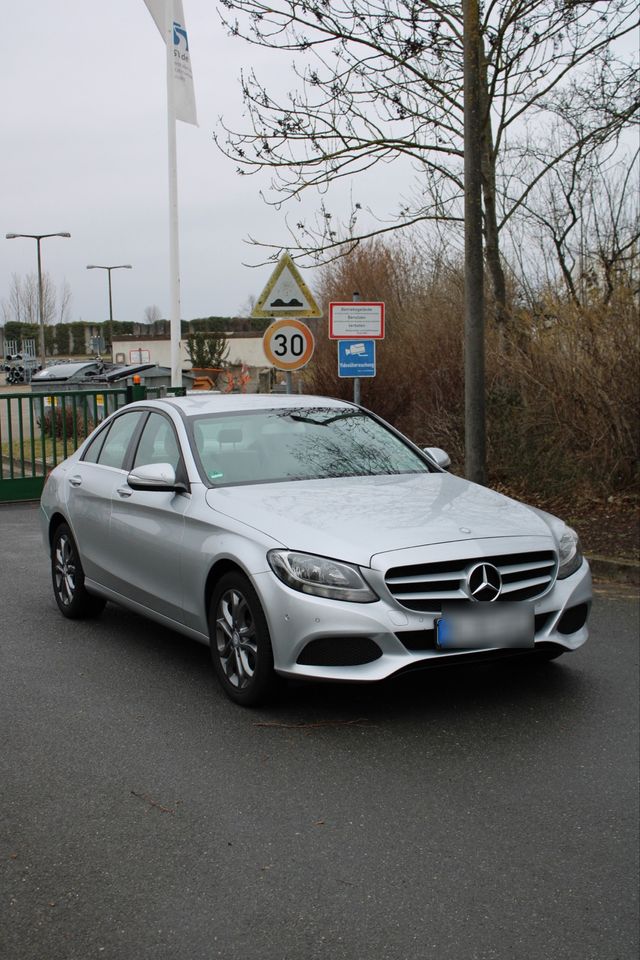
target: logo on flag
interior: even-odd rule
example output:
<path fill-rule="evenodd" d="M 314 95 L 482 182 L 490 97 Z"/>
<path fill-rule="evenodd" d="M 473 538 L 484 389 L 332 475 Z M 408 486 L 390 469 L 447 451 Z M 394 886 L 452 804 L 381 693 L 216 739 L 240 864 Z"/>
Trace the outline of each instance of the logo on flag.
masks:
<path fill-rule="evenodd" d="M 173 26 L 173 36 L 174 46 L 179 46 L 182 38 L 184 41 L 187 54 L 189 49 L 188 39 L 186 31 L 180 24 L 174 21 Z"/>

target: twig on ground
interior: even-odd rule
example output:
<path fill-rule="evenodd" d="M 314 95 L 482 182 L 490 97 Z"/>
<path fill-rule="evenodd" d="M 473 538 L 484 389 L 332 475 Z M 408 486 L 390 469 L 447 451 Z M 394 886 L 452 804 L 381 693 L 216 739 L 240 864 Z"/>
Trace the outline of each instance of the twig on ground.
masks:
<path fill-rule="evenodd" d="M 164 806 L 146 794 L 139 793 L 131 789 L 131 794 L 140 799 L 144 800 L 154 807 L 165 813 L 175 814 L 176 810 L 173 808 L 169 808 Z"/>
<path fill-rule="evenodd" d="M 307 728 L 311 728 L 327 726 L 346 725 L 359 725 L 368 722 L 367 718 L 358 718 L 351 720 L 327 720 L 312 722 L 285 723 L 274 721 L 254 721 L 254 726 L 265 727 L 274 727 L 290 729 Z"/>

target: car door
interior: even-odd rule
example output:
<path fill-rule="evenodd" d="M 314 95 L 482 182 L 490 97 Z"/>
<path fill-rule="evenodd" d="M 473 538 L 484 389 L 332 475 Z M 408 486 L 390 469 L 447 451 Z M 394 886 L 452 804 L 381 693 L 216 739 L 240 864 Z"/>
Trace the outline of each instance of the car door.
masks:
<path fill-rule="evenodd" d="M 184 516 L 190 501 L 189 494 L 167 491 L 139 491 L 128 486 L 125 475 L 112 491 L 110 526 L 110 551 L 113 558 L 113 586 L 123 596 L 178 622 L 183 620 L 183 582 Z M 130 457 L 129 469 L 152 463 L 170 463 L 178 477 L 186 477 L 183 458 L 176 433 L 169 416 L 153 410 L 148 415 Z"/>
<path fill-rule="evenodd" d="M 146 415 L 143 410 L 123 412 L 111 420 L 95 437 L 81 458 L 70 466 L 65 479 L 67 486 L 66 497 L 69 519 L 81 556 L 85 577 L 107 587 L 114 588 L 114 559 L 109 544 L 109 534 L 112 498 L 116 488 L 126 481 L 126 472 L 123 467 L 127 453 Z"/>

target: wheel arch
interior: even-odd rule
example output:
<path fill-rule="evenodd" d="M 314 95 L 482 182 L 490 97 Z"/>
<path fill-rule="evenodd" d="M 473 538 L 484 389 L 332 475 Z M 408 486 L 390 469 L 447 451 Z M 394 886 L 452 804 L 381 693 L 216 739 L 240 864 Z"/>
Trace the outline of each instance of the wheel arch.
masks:
<path fill-rule="evenodd" d="M 221 577 L 230 572 L 236 572 L 241 574 L 251 583 L 251 578 L 247 571 L 237 562 L 229 558 L 221 558 L 212 567 L 209 571 L 205 584 L 205 614 L 208 620 L 209 615 L 211 600 L 216 583 Z"/>
<path fill-rule="evenodd" d="M 50 550 L 53 546 L 53 541 L 56 531 L 61 524 L 65 524 L 70 526 L 66 517 L 57 510 L 51 517 L 49 521 L 48 532 L 48 539 Z"/>

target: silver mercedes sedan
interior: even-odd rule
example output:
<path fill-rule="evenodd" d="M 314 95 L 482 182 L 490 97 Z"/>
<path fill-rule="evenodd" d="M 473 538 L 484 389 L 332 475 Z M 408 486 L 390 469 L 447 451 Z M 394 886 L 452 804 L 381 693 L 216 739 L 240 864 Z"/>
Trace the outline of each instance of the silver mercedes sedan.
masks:
<path fill-rule="evenodd" d="M 208 645 L 222 689 L 238 704 L 253 705 L 266 701 L 279 677 L 350 681 L 376 681 L 409 669 L 505 656 L 552 659 L 585 643 L 591 599 L 591 576 L 575 532 L 559 519 L 448 473 L 449 457 L 436 447 L 423 450 L 373 414 L 351 403 L 312 396 L 203 395 L 128 404 L 104 421 L 72 456 L 52 470 L 41 500 L 44 540 L 50 556 L 54 596 L 62 615 L 73 619 L 99 614 L 110 600 Z"/>

